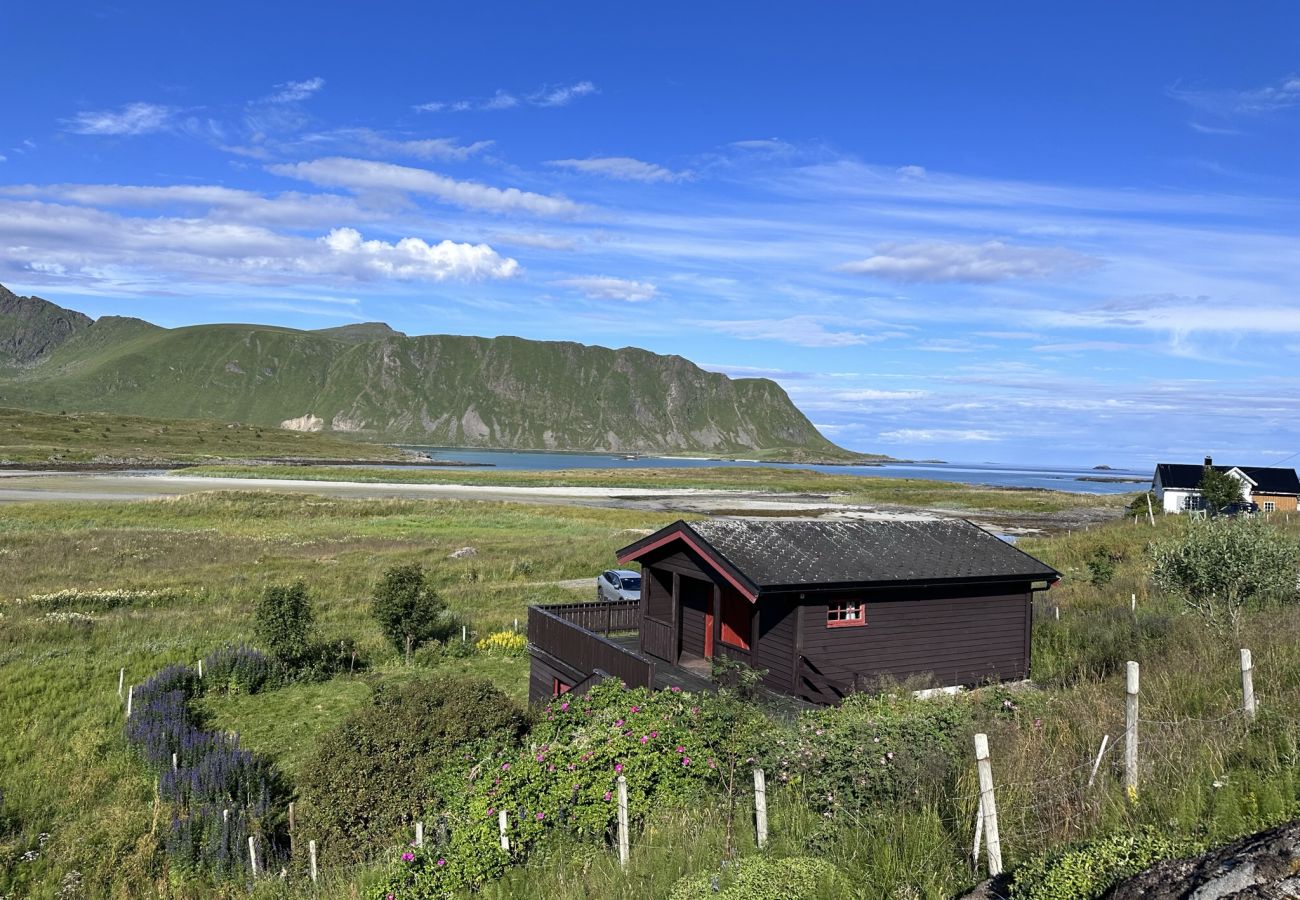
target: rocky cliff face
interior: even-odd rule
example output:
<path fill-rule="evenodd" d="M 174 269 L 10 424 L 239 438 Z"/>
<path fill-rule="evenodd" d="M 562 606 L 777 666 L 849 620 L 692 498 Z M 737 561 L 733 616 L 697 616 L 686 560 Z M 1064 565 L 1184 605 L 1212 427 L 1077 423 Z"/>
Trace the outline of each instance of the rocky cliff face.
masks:
<path fill-rule="evenodd" d="M 822 437 L 777 384 L 765 379 L 735 379 L 703 370 L 686 359 L 627 347 L 618 350 L 575 343 L 437 335 L 409 337 L 378 323 L 312 332 L 256 325 L 219 325 L 163 329 L 135 319 L 108 317 L 97 321 L 30 297 L 21 306 L 26 313 L 40 303 L 45 341 L 25 337 L 22 356 L 0 344 L 0 367 L 7 358 L 24 366 L 0 375 L 0 406 L 116 412 L 163 417 L 207 418 L 310 430 L 338 431 L 385 440 L 427 445 L 633 452 L 692 452 L 714 454 L 795 453 L 803 458 L 841 459 L 851 456 Z M 25 320 L 0 314 L 0 330 Z"/>
<path fill-rule="evenodd" d="M 80 331 L 90 326 L 93 320 L 84 314 L 63 308 L 36 297 L 19 297 L 0 284 L 0 364 L 26 365 L 34 362 L 60 346 Z"/>

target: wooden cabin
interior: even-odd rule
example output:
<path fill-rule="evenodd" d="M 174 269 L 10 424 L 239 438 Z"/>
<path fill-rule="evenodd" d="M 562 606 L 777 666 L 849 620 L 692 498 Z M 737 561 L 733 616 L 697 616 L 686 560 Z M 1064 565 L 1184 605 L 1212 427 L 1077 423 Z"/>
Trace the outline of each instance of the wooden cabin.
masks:
<path fill-rule="evenodd" d="M 612 603 L 530 608 L 529 631 L 532 674 L 529 696 L 538 701 L 612 675 L 632 685 L 697 688 L 707 680 L 713 658 L 726 657 L 764 672 L 763 681 L 768 689 L 816 703 L 833 703 L 851 691 L 886 678 L 901 680 L 925 674 L 942 686 L 1028 678 L 1030 669 L 1031 598 L 1061 577 L 1053 568 L 967 521 L 934 519 L 827 521 L 814 520 L 718 519 L 687 523 L 681 520 L 618 551 L 619 562 L 642 566 L 642 594 L 635 608 L 614 610 Z M 586 631 L 596 644 L 564 631 Z"/>

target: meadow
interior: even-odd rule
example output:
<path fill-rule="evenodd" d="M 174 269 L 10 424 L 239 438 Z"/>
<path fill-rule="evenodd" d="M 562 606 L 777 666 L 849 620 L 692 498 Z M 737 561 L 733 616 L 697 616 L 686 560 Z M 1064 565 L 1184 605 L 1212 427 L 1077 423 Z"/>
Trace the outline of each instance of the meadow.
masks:
<path fill-rule="evenodd" d="M 293 459 L 367 461 L 399 461 L 407 458 L 400 450 L 381 444 L 351 441 L 331 435 L 200 419 L 169 419 L 102 413 L 48 413 L 0 407 L 0 463 L 68 465 L 81 463 L 134 461 L 138 464 L 209 462 L 220 460 Z"/>
<path fill-rule="evenodd" d="M 663 488 L 824 494 L 839 502 L 976 511 L 1050 513 L 1081 509 L 1119 512 L 1129 504 L 1133 496 L 1074 493 L 1036 489 L 1011 489 L 923 479 L 881 478 L 825 473 L 813 470 L 769 467 L 705 467 L 515 471 L 486 468 L 457 468 L 441 470 L 378 469 L 338 466 L 271 466 L 207 465 L 188 470 L 190 474 L 223 477 L 430 484 L 495 485 L 517 487 L 588 487 L 648 489 Z"/>
<path fill-rule="evenodd" d="M 493 503 L 364 500 L 218 492 L 153 502 L 10 504 L 0 519 L 0 569 L 5 575 L 0 616 L 0 897 L 111 896 L 247 896 L 248 885 L 183 879 L 170 871 L 158 837 L 166 813 L 153 777 L 123 740 L 118 670 L 136 683 L 169 663 L 191 663 L 220 645 L 253 640 L 251 608 L 266 586 L 302 578 L 312 594 L 322 638 L 355 640 L 364 664 L 358 673 L 248 696 L 204 698 L 200 712 L 215 728 L 240 732 L 245 746 L 271 757 L 290 779 L 298 776 L 317 738 L 367 701 L 377 685 L 441 673 L 482 675 L 519 701 L 526 691 L 526 660 L 517 656 L 418 654 L 410 667 L 384 642 L 370 616 L 368 597 L 383 569 L 397 563 L 421 562 L 452 609 L 477 635 L 512 627 L 529 603 L 572 599 L 576 593 L 553 582 L 589 577 L 612 562 L 612 551 L 673 517 L 642 512 Z M 969 734 L 980 729 L 991 737 L 1007 864 L 1035 866 L 1052 849 L 1115 832 L 1141 837 L 1149 825 L 1192 845 L 1221 841 L 1297 814 L 1300 789 L 1300 611 L 1292 603 L 1251 612 L 1238 637 L 1215 634 L 1148 586 L 1146 544 L 1186 526 L 1182 520 L 1159 519 L 1155 528 L 1123 518 L 1105 527 L 1024 541 L 1020 546 L 1066 573 L 1065 581 L 1040 599 L 1034 643 L 1035 690 L 991 687 L 948 701 L 958 733 L 943 771 L 918 769 L 898 799 L 825 818 L 818 798 L 794 788 L 771 790 L 772 856 L 817 855 L 836 864 L 861 898 L 949 897 L 978 880 L 968 862 L 975 801 Z M 630 866 L 622 870 L 607 846 L 557 836 L 482 890 L 483 897 L 659 897 L 682 875 L 718 866 L 727 839 L 721 803 L 660 807 L 639 823 Z M 1123 666 L 1127 659 L 1141 660 L 1144 756 L 1141 788 L 1125 796 L 1118 752 L 1108 753 L 1093 789 L 1085 781 L 1102 734 L 1116 741 L 1123 730 Z M 351 897 L 385 875 L 390 859 L 384 855 L 360 867 L 325 867 L 315 891 L 301 880 L 261 879 L 255 895 Z M 1262 713 L 1253 725 L 1240 717 L 1237 649 L 1253 649 Z M 734 835 L 738 853 L 753 853 L 753 830 L 743 825 Z M 1098 574 L 1099 551 L 1110 564 L 1109 579 Z M 793 737 L 789 722 L 774 722 L 771 730 Z M 930 716 L 902 703 L 899 716 Z M 62 599 L 29 599 L 71 589 Z M 465 546 L 475 555 L 450 558 Z"/>

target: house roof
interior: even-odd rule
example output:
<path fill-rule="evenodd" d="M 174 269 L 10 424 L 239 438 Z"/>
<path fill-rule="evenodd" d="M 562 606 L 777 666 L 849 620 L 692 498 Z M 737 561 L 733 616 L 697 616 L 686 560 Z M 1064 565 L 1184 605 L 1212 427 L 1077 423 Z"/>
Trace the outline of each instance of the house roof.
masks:
<path fill-rule="evenodd" d="M 1214 470 L 1225 473 L 1239 468 L 1252 482 L 1254 490 L 1262 493 L 1291 494 L 1300 495 L 1300 482 L 1294 469 L 1283 468 L 1242 467 L 1226 465 L 1213 465 Z M 1164 488 L 1195 490 L 1199 488 L 1205 466 L 1195 464 L 1162 464 L 1157 465 L 1156 474 Z"/>
<path fill-rule="evenodd" d="M 631 562 L 674 540 L 681 540 L 712 560 L 724 575 L 753 599 L 760 592 L 823 586 L 1004 580 L 1055 580 L 1059 572 L 970 522 L 952 519 L 855 521 L 716 519 L 689 523 L 677 522 L 618 551 L 620 562 Z"/>

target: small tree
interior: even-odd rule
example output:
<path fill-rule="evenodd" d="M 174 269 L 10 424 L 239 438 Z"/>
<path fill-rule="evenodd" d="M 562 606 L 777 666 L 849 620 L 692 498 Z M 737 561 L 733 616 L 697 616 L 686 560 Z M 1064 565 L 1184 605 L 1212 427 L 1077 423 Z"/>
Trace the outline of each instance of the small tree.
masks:
<path fill-rule="evenodd" d="M 1287 535 L 1264 522 L 1245 519 L 1216 519 L 1204 521 L 1192 521 L 1182 536 L 1154 544 L 1150 550 L 1154 565 L 1152 577 L 1156 585 L 1181 599 L 1217 630 L 1238 629 L 1242 612 L 1251 603 L 1294 598 L 1297 590 L 1297 563 L 1300 551 Z"/>
<path fill-rule="evenodd" d="M 293 669 L 305 662 L 311 653 L 314 616 L 306 586 L 301 580 L 291 585 L 272 585 L 267 587 L 255 608 L 256 633 L 259 640 L 275 661 L 287 669 Z"/>
<path fill-rule="evenodd" d="M 1198 486 L 1207 509 L 1213 513 L 1244 499 L 1242 482 L 1225 472 L 1206 466 Z"/>
<path fill-rule="evenodd" d="M 445 605 L 429 584 L 424 568 L 417 564 L 395 566 L 386 570 L 373 598 L 373 608 L 376 619 L 384 635 L 399 653 L 416 648 L 427 641 L 438 636 Z"/>

